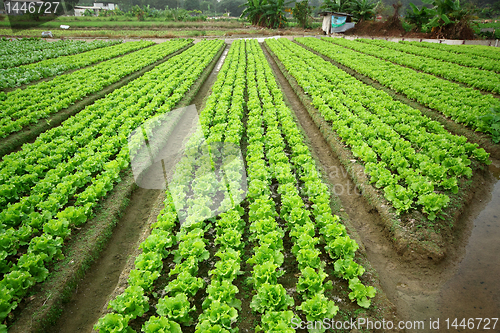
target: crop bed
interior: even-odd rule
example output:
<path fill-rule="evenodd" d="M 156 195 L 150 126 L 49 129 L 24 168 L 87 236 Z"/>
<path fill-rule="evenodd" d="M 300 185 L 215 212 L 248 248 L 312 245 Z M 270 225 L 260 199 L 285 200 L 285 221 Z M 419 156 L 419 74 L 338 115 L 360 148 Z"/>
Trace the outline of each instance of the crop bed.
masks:
<path fill-rule="evenodd" d="M 120 45 L 110 46 L 118 43 L 109 43 L 110 47 L 85 52 L 75 55 L 71 55 L 58 57 L 24 65 L 5 69 L 0 69 L 0 74 L 2 79 L 0 82 L 0 88 L 11 88 L 16 87 L 36 81 L 40 79 L 45 78 L 64 73 L 65 71 L 77 69 L 102 61 L 111 59 L 118 56 L 152 45 L 154 43 L 148 42 L 138 42 L 134 43 L 125 43 Z"/>
<path fill-rule="evenodd" d="M 389 62 L 385 60 L 340 46 L 311 38 L 301 38 L 300 42 L 318 52 L 345 66 L 371 78 L 392 89 L 420 103 L 438 111 L 453 120 L 480 131 L 489 134 L 495 143 L 500 142 L 500 134 L 497 121 L 490 118 L 491 108 L 500 108 L 500 101 L 492 95 L 484 95 L 479 91 L 472 88 L 460 86 L 459 84 Z"/>
<path fill-rule="evenodd" d="M 426 70 L 440 78 L 404 67 L 417 58 L 425 64 L 424 55 L 404 53 L 414 46 L 400 43 L 397 51 L 384 42 L 299 38 L 293 42 L 287 39 L 269 39 L 261 45 L 255 40 L 235 40 L 227 50 L 222 40 L 204 40 L 192 45 L 191 40 L 173 40 L 150 47 L 150 42 L 130 42 L 93 50 L 96 57 L 84 66 L 123 54 L 129 54 L 0 95 L 0 135 L 4 138 L 58 112 L 149 65 L 156 66 L 129 83 L 96 100 L 54 128 L 45 131 L 17 151 L 3 156 L 0 165 L 0 332 L 17 328 L 27 303 L 50 282 L 65 254 L 74 255 L 68 245 L 107 208 L 106 199 L 120 191 L 119 181 L 130 182 L 135 159 L 145 144 L 150 157 L 161 151 L 151 136 L 160 132 L 179 135 L 183 127 L 176 122 L 166 130 L 159 120 L 177 113 L 184 100 L 192 100 L 205 79 L 218 73 L 204 96 L 197 123 L 182 142 L 183 152 L 162 163 L 164 177 L 168 176 L 164 163 L 173 164 L 172 174 L 151 212 L 154 223 L 145 224 L 139 240 L 114 292 L 109 292 L 109 299 L 91 325 L 98 333 L 110 332 L 325 332 L 325 328 L 309 326 L 305 323 L 363 318 L 396 319 L 395 315 L 356 235 L 310 142 L 295 114 L 289 95 L 277 78 L 277 67 L 315 123 L 319 134 L 347 168 L 350 177 L 379 215 L 390 220 L 385 226 L 394 240 L 411 239 L 403 251 L 443 260 L 449 237 L 437 242 L 417 236 L 417 232 L 451 234 L 461 212 L 455 205 L 468 206 L 469 193 L 482 179 L 491 161 L 488 149 L 448 130 L 416 109 L 351 76 L 335 63 L 342 64 L 410 96 L 459 122 L 485 132 L 497 141 L 495 120 L 486 120 L 488 102 L 499 104 L 495 96 L 448 81 L 457 77 L 435 72 L 430 65 Z M 460 80 L 480 89 L 498 91 L 494 82 L 491 89 L 471 82 L 498 75 L 493 70 L 472 69 Z M 452 48 L 441 51 L 465 57 L 475 54 L 472 47 L 461 53 Z M 25 48 L 35 52 L 44 45 L 35 40 Z M 447 69 L 456 71 L 462 66 L 450 61 Z M 44 61 L 68 63 L 64 56 Z M 443 89 L 430 95 L 428 86 Z M 467 105 L 469 112 L 460 111 L 457 104 Z M 82 52 L 67 59 L 84 59 Z M 225 49 L 220 65 L 211 71 Z M 496 53 L 486 52 L 490 60 Z"/>
<path fill-rule="evenodd" d="M 62 40 L 52 43 L 41 40 L 34 41 L 30 39 L 20 39 L 13 41 L 5 39 L 0 40 L 0 68 L 4 69 L 37 62 L 48 59 L 80 53 L 103 47 L 114 45 L 122 42 L 118 40 L 106 41 L 98 40 L 88 43 L 81 41 Z"/>
<path fill-rule="evenodd" d="M 0 104 L 0 115 L 2 119 L 0 123 L 0 137 L 4 138 L 11 134 L 19 131 L 31 124 L 35 124 L 41 119 L 46 118 L 55 113 L 69 107 L 86 96 L 99 91 L 118 81 L 125 76 L 135 72 L 167 56 L 188 44 L 190 40 L 183 40 L 162 44 L 114 59 L 102 62 L 94 66 L 89 67 L 67 74 L 60 75 L 49 81 L 36 84 L 23 89 L 19 89 L 3 94 Z M 142 41 L 144 42 L 132 42 L 130 46 L 123 44 L 118 46 L 127 46 L 122 51 L 128 52 L 131 48 L 148 46 L 153 42 Z"/>

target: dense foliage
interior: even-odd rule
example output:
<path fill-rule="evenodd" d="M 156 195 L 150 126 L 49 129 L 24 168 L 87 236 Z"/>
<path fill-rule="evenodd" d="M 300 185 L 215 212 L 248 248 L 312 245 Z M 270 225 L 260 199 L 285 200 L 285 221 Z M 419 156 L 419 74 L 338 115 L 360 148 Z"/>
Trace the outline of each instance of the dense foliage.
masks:
<path fill-rule="evenodd" d="M 296 2 L 294 7 L 292 9 L 292 13 L 293 17 L 297 20 L 300 26 L 305 29 L 310 27 L 310 19 L 312 11 L 312 9 L 309 5 L 307 0 L 305 0 L 300 2 Z"/>
<path fill-rule="evenodd" d="M 285 4 L 285 0 L 248 0 L 243 11 L 241 17 L 246 17 L 251 24 L 275 29 L 284 27 L 287 20 L 284 9 Z"/>
<path fill-rule="evenodd" d="M 67 40 L 61 40 L 53 42 L 46 42 L 40 43 L 39 39 L 21 39 L 12 41 L 0 41 L 0 69 L 9 68 L 53 58 L 80 53 L 120 43 L 120 40 L 111 40 L 109 41 L 97 40 L 90 42 Z"/>
<path fill-rule="evenodd" d="M 125 76 L 159 60 L 185 46 L 187 42 L 172 43 L 162 44 L 117 58 L 102 62 L 94 66 L 84 68 L 74 72 L 58 76 L 51 80 L 28 86 L 24 89 L 18 89 L 4 94 L 0 93 L 0 114 L 2 118 L 0 125 L 0 137 L 5 137 L 55 113 L 69 107 L 87 95 L 97 92 L 118 81 Z M 77 66 L 100 59 L 104 59 L 152 45 L 154 43 L 147 41 L 120 44 L 112 47 L 111 52 L 107 54 L 101 50 L 93 50 L 97 53 L 89 59 L 81 58 L 79 63 L 73 64 L 62 61 L 63 67 Z"/>
<path fill-rule="evenodd" d="M 12 63 L 4 69 L 0 69 L 0 88 L 16 87 L 25 84 L 44 78 L 60 74 L 68 70 L 81 68 L 95 63 L 113 58 L 124 54 L 133 51 L 152 45 L 152 42 L 143 41 L 127 43 L 85 52 L 79 54 L 57 57 L 16 67 L 17 60 L 11 59 Z"/>

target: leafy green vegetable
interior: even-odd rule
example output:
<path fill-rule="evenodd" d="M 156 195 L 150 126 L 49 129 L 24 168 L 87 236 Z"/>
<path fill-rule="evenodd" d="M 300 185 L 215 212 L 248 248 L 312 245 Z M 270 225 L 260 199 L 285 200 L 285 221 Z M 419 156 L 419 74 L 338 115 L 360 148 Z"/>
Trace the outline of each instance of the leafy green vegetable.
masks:
<path fill-rule="evenodd" d="M 349 289 L 353 291 L 349 293 L 349 298 L 352 300 L 356 300 L 358 305 L 367 309 L 370 305 L 371 301 L 368 297 L 372 298 L 375 297 L 376 291 L 374 287 L 370 286 L 367 287 L 362 284 L 357 277 L 349 280 Z"/>
<path fill-rule="evenodd" d="M 339 308 L 335 305 L 333 301 L 327 299 L 322 293 L 318 293 L 313 296 L 302 303 L 297 309 L 302 310 L 306 315 L 307 321 L 321 321 L 326 318 L 333 318 L 337 313 Z M 315 329 L 309 331 L 311 332 L 323 332 L 326 330 L 323 328 Z"/>
<path fill-rule="evenodd" d="M 125 289 L 124 293 L 118 296 L 113 300 L 109 302 L 108 308 L 112 308 L 119 313 L 130 318 L 134 318 L 139 317 L 149 310 L 148 297 L 144 295 L 144 291 L 142 287 L 138 286 L 130 286 Z"/>
<path fill-rule="evenodd" d="M 188 298 L 186 294 L 182 293 L 178 293 L 173 297 L 165 297 L 160 299 L 156 307 L 158 315 L 164 316 L 178 323 L 189 326 L 193 320 L 189 313 L 196 310 L 195 306 L 191 307 Z"/>
<path fill-rule="evenodd" d="M 104 317 L 99 318 L 98 323 L 93 328 L 100 333 L 131 333 L 136 332 L 128 326 L 128 324 L 130 317 L 119 314 L 113 313 L 108 313 Z"/>
<path fill-rule="evenodd" d="M 286 291 L 282 285 L 273 285 L 265 283 L 258 288 L 257 293 L 252 299 L 250 306 L 255 311 L 262 313 L 269 311 L 278 311 L 287 310 L 289 307 L 294 305 L 294 301 L 286 292 Z"/>
<path fill-rule="evenodd" d="M 148 333 L 183 333 L 180 325 L 174 321 L 169 320 L 165 317 L 161 317 L 151 316 L 147 322 L 145 322 L 142 328 L 143 332 Z"/>

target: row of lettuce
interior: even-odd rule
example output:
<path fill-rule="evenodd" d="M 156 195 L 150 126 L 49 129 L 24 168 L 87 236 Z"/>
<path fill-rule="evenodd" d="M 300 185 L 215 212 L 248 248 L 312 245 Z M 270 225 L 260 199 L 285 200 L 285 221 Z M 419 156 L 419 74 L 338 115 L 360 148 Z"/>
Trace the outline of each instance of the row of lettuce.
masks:
<path fill-rule="evenodd" d="M 431 47 L 427 47 L 427 43 L 424 42 L 415 44 L 407 42 L 402 42 L 396 43 L 383 40 L 379 40 L 359 39 L 360 42 L 376 45 L 386 48 L 401 51 L 406 53 L 424 57 L 429 59 L 433 59 L 441 61 L 479 69 L 496 72 L 500 72 L 500 65 L 498 62 L 491 58 L 483 56 L 484 52 L 478 54 L 456 53 L 450 51 L 445 48 L 439 47 L 435 48 Z M 457 50 L 467 50 L 465 47 L 461 47 Z M 493 52 L 498 53 L 498 50 Z"/>
<path fill-rule="evenodd" d="M 16 195 L 2 205 L 0 231 L 0 269 L 2 278 L 0 282 L 0 321 L 4 320 L 34 284 L 44 281 L 50 273 L 48 269 L 53 261 L 61 258 L 64 241 L 70 234 L 73 227 L 78 227 L 92 217 L 98 204 L 120 179 L 120 173 L 129 167 L 127 139 L 132 130 L 154 115 L 170 111 L 181 99 L 204 70 L 224 42 L 218 41 L 205 41 L 170 59 L 139 78 L 99 100 L 59 126 L 40 135 L 34 143 L 24 145 L 22 150 L 4 157 L 0 165 L 2 186 L 8 186 L 12 181 L 16 182 Z M 190 41 L 170 41 L 148 50 L 156 58 L 166 56 Z M 141 62 L 142 56 L 135 60 Z M 20 258 L 17 253 L 24 253 Z"/>
<path fill-rule="evenodd" d="M 382 189 L 385 197 L 399 213 L 416 209 L 425 213 L 429 220 L 434 220 L 449 205 L 450 194 L 458 192 L 460 179 L 472 176 L 471 162 L 473 158 L 482 163 L 489 163 L 489 155 L 475 144 L 468 143 L 465 137 L 450 134 L 439 123 L 424 116 L 419 111 L 392 99 L 388 94 L 362 83 L 319 56 L 292 42 L 285 40 L 268 40 L 267 44 L 304 91 L 310 96 L 314 105 L 322 116 L 365 167 L 365 171 L 377 188 Z M 331 44 L 312 38 L 297 38 L 298 42 L 320 51 L 329 52 Z"/>
<path fill-rule="evenodd" d="M 36 81 L 45 78 L 61 74 L 67 71 L 81 68 L 103 61 L 111 59 L 129 52 L 137 50 L 153 44 L 153 42 L 142 41 L 138 42 L 124 43 L 120 44 L 115 42 L 108 44 L 108 47 L 102 47 L 81 53 L 49 59 L 16 67 L 0 69 L 0 89 L 11 88 L 16 87 Z"/>
<path fill-rule="evenodd" d="M 450 45 L 438 43 L 433 43 L 425 42 L 421 43 L 413 41 L 402 41 L 401 43 L 410 45 L 419 46 L 427 48 L 434 50 L 446 51 L 451 53 L 455 53 L 461 55 L 467 55 L 473 58 L 483 58 L 483 57 L 495 60 L 500 60 L 500 53 L 497 48 L 489 46 L 483 45 Z"/>
<path fill-rule="evenodd" d="M 357 39 L 353 41 L 351 40 L 336 38 L 324 38 L 324 40 L 329 41 L 335 44 L 342 46 L 389 61 L 393 63 L 415 69 L 453 81 L 459 82 L 469 86 L 475 88 L 496 93 L 500 93 L 500 75 L 493 71 L 463 66 L 458 64 L 447 61 L 447 58 L 437 60 L 427 56 L 423 56 L 406 53 L 404 49 L 412 46 L 380 40 Z M 460 56 L 477 64 L 481 61 L 473 58 L 466 55 Z M 434 54 L 436 51 L 423 48 L 419 48 Z M 487 63 L 498 63 L 488 58 Z M 398 45 L 400 50 L 395 49 L 391 44 Z"/>
<path fill-rule="evenodd" d="M 315 41 L 309 38 L 299 40 L 305 45 L 325 56 L 376 81 L 385 86 L 396 91 L 421 104 L 438 111 L 454 121 L 470 127 L 475 130 L 488 134 L 495 143 L 500 142 L 500 132 L 496 118 L 491 116 L 492 108 L 500 109 L 500 101 L 491 94 L 483 94 L 478 90 L 425 73 L 409 68 L 401 66 L 374 56 L 365 54 L 348 48 L 358 42 L 346 41 L 330 38 L 329 42 L 322 40 Z M 369 43 L 366 48 L 369 49 Z"/>
<path fill-rule="evenodd" d="M 251 288 L 250 308 L 261 315 L 255 330 L 266 331 L 294 332 L 291 320 L 300 317 L 312 321 L 335 317 L 339 307 L 324 294 L 333 282 L 324 269 L 326 264 L 321 258 L 321 252 L 327 253 L 335 263 L 335 275 L 349 281 L 350 299 L 367 309 L 376 290 L 362 284 L 358 277 L 364 273 L 364 268 L 353 260 L 358 246 L 348 235 L 338 217 L 332 214 L 328 189 L 322 181 L 309 151 L 289 109 L 285 105 L 282 94 L 262 50 L 256 40 L 248 41 L 239 40 L 233 42 L 200 118 L 202 129 L 188 143 L 188 154 L 179 162 L 177 172 L 166 193 L 165 207 L 153 227 L 152 233 L 140 247 L 143 251 L 136 261 L 136 271 L 131 272 L 127 290 L 109 302 L 110 312 L 101 318 L 94 328 L 100 332 L 133 332 L 132 327 L 141 328 L 143 332 L 181 332 L 182 327 L 195 324 L 195 332 L 237 332 L 242 302 L 235 296 L 240 292 L 234 281 L 241 273 L 241 259 L 247 250 L 250 257 L 246 263 L 249 270 L 247 283 Z M 149 272 L 142 272 L 141 259 L 145 252 L 146 243 L 154 244 L 156 230 L 166 225 L 169 232 L 163 239 L 175 239 L 170 255 L 161 267 L 159 260 Z M 283 275 L 288 274 L 283 267 L 285 255 L 290 250 L 300 271 L 293 296 L 280 282 Z M 162 291 L 149 282 L 139 298 L 133 291 L 136 276 L 174 276 Z M 245 165 L 237 157 L 243 135 L 246 137 L 246 168 L 248 175 L 248 193 L 243 203 L 240 171 Z M 207 180 L 207 167 L 213 171 L 213 165 L 224 164 L 224 160 L 231 161 L 217 187 Z M 210 283 L 205 287 L 198 266 L 203 263 L 213 268 L 208 273 Z M 213 219 L 213 198 L 223 192 L 219 210 L 224 212 Z M 157 313 L 139 319 L 153 304 Z M 287 236 L 294 243 L 290 249 L 285 249 L 283 240 Z M 182 184 L 187 185 L 182 190 L 193 195 L 184 198 L 177 189 Z M 165 254 L 165 245 L 157 246 L 157 251 Z M 179 231 L 174 235 L 174 223 L 180 223 Z M 207 249 L 208 244 L 215 247 L 213 256 Z M 169 257 L 176 265 L 168 271 Z M 272 192 L 273 185 L 277 185 L 278 199 Z M 208 241 L 207 234 L 214 234 L 213 244 Z M 220 153 L 214 153 L 220 143 L 224 143 Z M 201 299 L 201 309 L 196 306 L 195 299 Z"/>
<path fill-rule="evenodd" d="M 112 46 L 107 50 L 100 49 L 95 51 L 98 57 L 105 59 L 115 58 L 110 60 L 66 74 L 60 75 L 51 80 L 26 87 L 25 89 L 17 89 L 0 96 L 0 137 L 6 137 L 46 118 L 55 113 L 71 106 L 93 93 L 97 92 L 117 82 L 124 77 L 141 69 L 188 45 L 192 40 L 177 40 L 171 43 L 163 43 L 143 49 L 154 43 L 148 41 L 132 42 Z M 140 50 L 118 58 L 115 56 L 139 49 Z"/>
<path fill-rule="evenodd" d="M 66 40 L 60 40 L 53 42 L 49 42 L 32 39 L 21 39 L 10 41 L 0 41 L 0 47 L 3 51 L 0 51 L 0 69 L 10 68 L 33 63 L 49 59 L 72 55 L 120 43 L 120 40 L 97 40 L 90 42 Z"/>

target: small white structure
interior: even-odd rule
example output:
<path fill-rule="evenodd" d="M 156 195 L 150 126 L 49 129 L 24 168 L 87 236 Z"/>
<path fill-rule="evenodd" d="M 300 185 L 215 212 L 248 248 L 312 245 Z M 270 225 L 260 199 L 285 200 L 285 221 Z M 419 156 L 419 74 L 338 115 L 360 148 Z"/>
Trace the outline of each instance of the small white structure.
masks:
<path fill-rule="evenodd" d="M 327 35 L 333 33 L 345 32 L 347 30 L 352 28 L 356 25 L 352 20 L 352 16 L 351 14 L 335 12 L 320 12 L 319 15 L 323 16 L 323 20 L 322 29 Z"/>
<path fill-rule="evenodd" d="M 98 3 L 94 3 L 93 6 L 75 6 L 74 9 L 75 16 L 83 16 L 83 15 L 87 9 L 88 10 L 92 12 L 94 16 L 98 16 L 100 11 L 113 10 L 117 9 L 118 7 L 117 5 L 113 3 L 104 2 L 100 2 Z"/>

